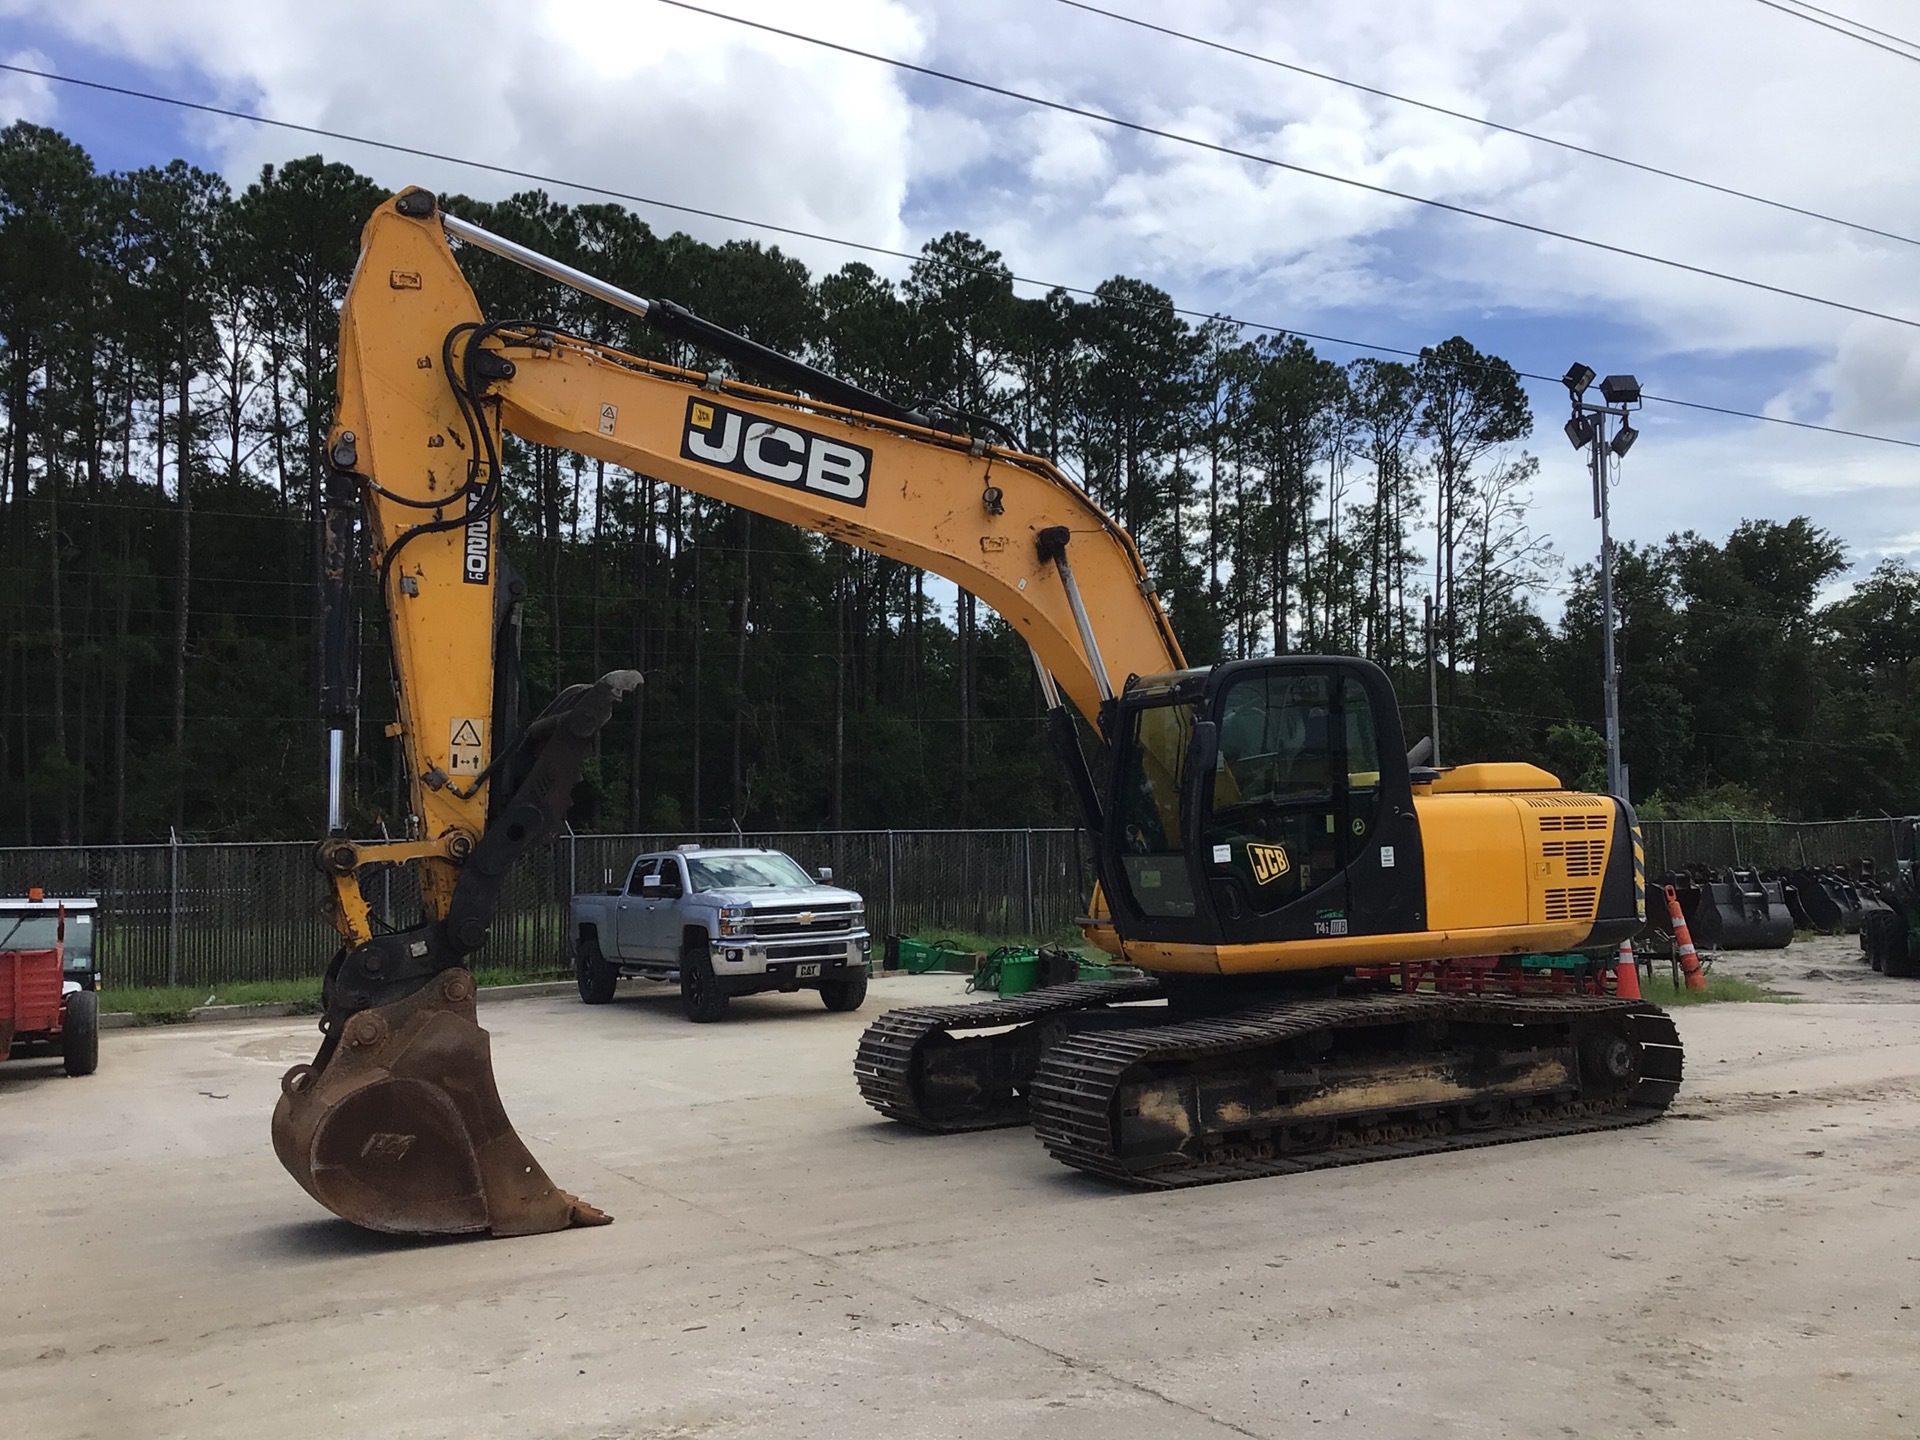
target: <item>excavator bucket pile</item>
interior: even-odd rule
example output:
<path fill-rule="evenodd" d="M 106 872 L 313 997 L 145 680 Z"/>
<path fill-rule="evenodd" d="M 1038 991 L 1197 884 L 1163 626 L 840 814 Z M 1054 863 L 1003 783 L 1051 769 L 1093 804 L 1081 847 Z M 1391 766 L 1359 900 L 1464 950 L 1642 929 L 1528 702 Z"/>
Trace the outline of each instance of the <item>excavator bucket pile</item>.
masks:
<path fill-rule="evenodd" d="M 1808 868 L 1793 871 L 1790 877 L 1811 928 L 1824 933 L 1854 933 L 1860 929 L 1862 909 L 1859 889 L 1850 878 L 1840 872 Z"/>
<path fill-rule="evenodd" d="M 1672 884 L 1695 943 L 1707 949 L 1779 949 L 1790 945 L 1796 921 L 1790 906 L 1787 887 L 1778 879 L 1764 878 L 1751 869 L 1729 869 L 1715 873 L 1695 867 L 1649 886 L 1648 927 L 1642 938 L 1654 944 L 1670 944 L 1673 937 L 1664 895 L 1665 885 Z"/>
<path fill-rule="evenodd" d="M 1709 944 L 1728 949 L 1781 949 L 1791 944 L 1794 925 L 1780 881 L 1763 878 L 1752 869 L 1727 869 L 1720 878 L 1702 887 L 1702 927 L 1714 932 Z"/>
<path fill-rule="evenodd" d="M 354 1013 L 328 1041 L 315 1063 L 287 1071 L 272 1122 L 273 1145 L 284 1166 L 315 1199 L 341 1217 L 372 1230 L 405 1234 L 489 1233 L 504 1237 L 609 1223 L 609 1216 L 555 1186 L 516 1134 L 504 1110 L 493 1077 L 487 1032 L 477 1024 L 474 981 L 469 971 L 456 967 L 402 1000 Z"/>

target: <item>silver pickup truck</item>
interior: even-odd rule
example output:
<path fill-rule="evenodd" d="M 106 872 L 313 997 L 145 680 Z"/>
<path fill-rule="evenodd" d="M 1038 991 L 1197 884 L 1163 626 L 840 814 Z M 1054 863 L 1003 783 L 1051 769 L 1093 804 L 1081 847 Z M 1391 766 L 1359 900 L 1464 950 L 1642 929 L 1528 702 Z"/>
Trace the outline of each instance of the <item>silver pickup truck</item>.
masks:
<path fill-rule="evenodd" d="M 621 886 L 606 893 L 573 896 L 569 932 L 581 999 L 590 1005 L 609 1002 L 621 975 L 678 982 L 687 1017 L 701 1023 L 721 1019 L 732 996 L 767 991 L 818 990 L 827 1010 L 853 1011 L 865 1001 L 871 943 L 860 894 L 831 886 L 831 870 L 822 870 L 817 881 L 785 853 L 764 849 L 709 849 L 684 845 L 677 850 L 639 855 Z"/>

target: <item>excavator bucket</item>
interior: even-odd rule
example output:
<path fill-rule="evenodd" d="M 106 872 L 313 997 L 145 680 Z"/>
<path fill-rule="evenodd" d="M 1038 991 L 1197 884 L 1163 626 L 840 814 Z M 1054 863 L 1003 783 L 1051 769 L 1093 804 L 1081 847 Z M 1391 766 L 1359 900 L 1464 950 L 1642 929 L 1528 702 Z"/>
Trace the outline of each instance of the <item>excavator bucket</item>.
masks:
<path fill-rule="evenodd" d="M 1786 947 L 1792 940 L 1793 921 L 1780 881 L 1761 878 L 1755 870 L 1734 868 L 1700 886 L 1701 896 L 1696 919 L 1689 918 L 1697 943 L 1715 948 L 1738 949 L 1777 949 Z"/>
<path fill-rule="evenodd" d="M 484 1232 L 507 1237 L 610 1223 L 610 1216 L 555 1186 L 516 1134 L 503 1108 L 492 1071 L 488 1033 L 478 1025 L 473 976 L 455 967 L 399 1001 L 355 1012 L 326 1040 L 314 1062 L 287 1071 L 272 1122 L 273 1146 L 286 1169 L 326 1208 L 358 1225 L 382 1232 L 424 1235 Z"/>

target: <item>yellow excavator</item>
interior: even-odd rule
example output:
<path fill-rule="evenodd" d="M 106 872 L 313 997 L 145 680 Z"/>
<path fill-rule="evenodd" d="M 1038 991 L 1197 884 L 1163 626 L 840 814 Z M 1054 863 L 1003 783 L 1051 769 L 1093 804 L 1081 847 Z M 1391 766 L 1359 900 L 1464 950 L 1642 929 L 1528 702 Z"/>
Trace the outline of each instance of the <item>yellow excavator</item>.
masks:
<path fill-rule="evenodd" d="M 1188 668 L 1131 538 L 1050 462 L 997 442 L 990 423 L 896 404 L 703 320 L 680 306 L 631 294 L 443 212 L 430 191 L 407 189 L 369 220 L 342 318 L 339 401 L 328 447 L 329 835 L 316 849 L 343 944 L 326 977 L 319 1054 L 286 1074 L 272 1132 L 281 1162 L 319 1202 L 357 1224 L 392 1232 L 527 1234 L 609 1218 L 552 1183 L 513 1130 L 498 1096 L 467 959 L 484 944 L 508 868 L 558 828 L 594 736 L 639 677 L 623 670 L 565 691 L 530 724 L 516 715 L 519 584 L 499 550 L 502 431 L 606 461 L 943 575 L 986 601 L 1030 643 L 1056 749 L 1092 839 L 1097 883 L 1087 934 L 1148 978 L 1062 985 L 1013 999 L 889 1011 L 861 1039 L 854 1067 L 862 1095 L 886 1116 L 936 1132 L 1028 1123 L 1063 1162 L 1138 1187 L 1193 1184 L 1646 1122 L 1664 1111 L 1681 1082 L 1680 1042 L 1664 1012 L 1597 987 L 1501 988 L 1526 956 L 1609 955 L 1645 921 L 1639 833 L 1623 800 L 1568 791 L 1530 764 L 1425 767 L 1407 753 L 1389 679 L 1364 659 L 1289 655 Z M 413 833 L 377 843 L 347 839 L 340 802 L 347 590 L 359 523 L 389 621 Z M 488 321 L 460 270 L 453 241 L 490 251 L 644 319 L 649 326 L 788 389 L 662 364 L 531 320 Z M 376 930 L 360 886 L 364 866 L 411 865 L 425 915 L 408 930 Z"/>

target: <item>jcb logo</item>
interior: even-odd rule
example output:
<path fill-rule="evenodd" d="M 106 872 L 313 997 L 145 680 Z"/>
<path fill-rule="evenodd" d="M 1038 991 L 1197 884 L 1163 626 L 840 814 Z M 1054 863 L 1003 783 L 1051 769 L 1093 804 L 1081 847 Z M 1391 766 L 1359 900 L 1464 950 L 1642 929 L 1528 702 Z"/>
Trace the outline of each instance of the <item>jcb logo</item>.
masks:
<path fill-rule="evenodd" d="M 681 457 L 789 487 L 800 488 L 844 503 L 865 507 L 872 450 L 787 425 L 761 419 L 705 399 L 690 399 Z"/>
<path fill-rule="evenodd" d="M 1246 848 L 1254 879 L 1262 886 L 1268 885 L 1289 873 L 1292 865 L 1283 846 L 1249 843 Z"/>

